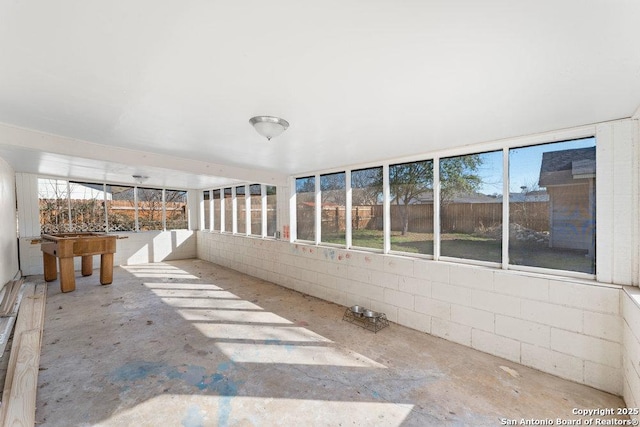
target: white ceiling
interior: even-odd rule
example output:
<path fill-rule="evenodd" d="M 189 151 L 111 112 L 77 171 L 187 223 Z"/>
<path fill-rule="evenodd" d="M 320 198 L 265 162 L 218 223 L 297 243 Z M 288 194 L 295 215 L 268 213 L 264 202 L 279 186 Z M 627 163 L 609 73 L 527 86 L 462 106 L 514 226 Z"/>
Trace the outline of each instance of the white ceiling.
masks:
<path fill-rule="evenodd" d="M 492 0 L 328 0 L 313 3 L 296 0 L 248 1 L 185 0 L 164 1 L 0 0 L 0 122 L 10 126 L 0 126 L 0 155 L 18 171 L 132 183 L 131 173 L 150 175 L 149 184 L 201 188 L 241 181 L 282 182 L 286 175 L 432 152 L 440 149 L 630 117 L 640 104 L 640 0 Z M 249 117 L 265 114 L 283 117 L 292 124 L 284 134 L 268 142 L 248 124 Z M 27 132 L 15 139 L 15 128 L 30 129 L 52 135 Z"/>

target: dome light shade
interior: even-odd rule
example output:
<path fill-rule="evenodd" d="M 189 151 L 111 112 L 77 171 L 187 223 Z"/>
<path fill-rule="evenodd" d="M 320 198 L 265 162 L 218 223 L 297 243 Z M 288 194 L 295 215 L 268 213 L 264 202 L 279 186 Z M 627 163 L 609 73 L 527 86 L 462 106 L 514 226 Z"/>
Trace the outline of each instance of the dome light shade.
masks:
<path fill-rule="evenodd" d="M 249 121 L 254 127 L 259 134 L 267 138 L 268 140 L 281 134 L 289 127 L 289 123 L 285 120 L 277 117 L 269 116 L 255 116 L 257 117 L 252 117 Z"/>

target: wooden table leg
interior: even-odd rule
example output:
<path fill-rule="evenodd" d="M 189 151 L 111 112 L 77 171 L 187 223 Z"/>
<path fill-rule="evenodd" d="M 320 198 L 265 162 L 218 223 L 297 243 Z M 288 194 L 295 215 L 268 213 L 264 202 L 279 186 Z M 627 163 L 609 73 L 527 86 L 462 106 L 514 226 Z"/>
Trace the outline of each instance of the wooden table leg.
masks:
<path fill-rule="evenodd" d="M 43 251 L 44 276 L 45 282 L 49 282 L 57 279 L 57 268 L 56 257 Z"/>
<path fill-rule="evenodd" d="M 86 256 L 82 256 L 82 275 L 84 276 L 88 276 L 92 275 L 93 271 L 93 256 L 91 255 L 84 255 Z"/>
<path fill-rule="evenodd" d="M 113 269 L 114 253 L 105 253 L 101 254 L 100 273 L 100 281 L 102 285 L 107 285 L 112 283 L 113 279 Z"/>
<path fill-rule="evenodd" d="M 70 292 L 75 290 L 75 275 L 73 257 L 67 258 L 59 258 L 60 270 L 60 282 L 61 292 Z"/>

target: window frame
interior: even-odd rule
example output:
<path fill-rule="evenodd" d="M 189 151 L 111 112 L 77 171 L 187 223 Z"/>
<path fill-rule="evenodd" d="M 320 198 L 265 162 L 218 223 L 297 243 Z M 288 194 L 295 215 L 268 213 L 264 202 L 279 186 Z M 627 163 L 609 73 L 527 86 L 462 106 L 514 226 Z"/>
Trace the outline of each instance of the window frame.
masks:
<path fill-rule="evenodd" d="M 330 247 L 338 246 L 347 249 L 419 258 L 473 265 L 486 266 L 492 268 L 590 280 L 595 280 L 598 273 L 597 262 L 593 274 L 570 270 L 552 269 L 510 264 L 508 255 L 509 247 L 509 150 L 513 148 L 533 146 L 590 138 L 594 139 L 597 147 L 598 142 L 593 128 L 588 126 L 550 135 L 542 135 L 484 144 L 482 148 L 473 151 L 466 147 L 460 147 L 435 153 L 433 156 L 415 156 L 383 162 L 355 165 L 349 168 L 324 170 L 311 174 L 291 175 L 292 188 L 293 188 L 290 208 L 291 218 L 297 219 L 296 180 L 300 178 L 316 177 L 316 200 L 319 200 L 319 176 L 343 171 L 349 179 L 352 171 L 378 167 L 383 167 L 383 203 L 384 207 L 383 222 L 384 247 L 382 250 L 352 245 L 352 230 L 347 231 L 346 245 L 337 245 L 321 242 L 317 232 L 314 241 L 298 239 L 296 227 L 292 227 L 291 242 Z M 440 178 L 440 160 L 444 158 L 493 152 L 500 152 L 502 161 L 502 226 L 501 261 L 497 262 L 451 257 L 441 255 Z M 420 254 L 396 251 L 392 251 L 390 247 L 390 208 L 389 165 L 432 159 L 434 179 L 433 185 L 434 199 L 434 240 L 433 255 Z M 347 191 L 347 206 L 353 202 L 350 182 Z M 316 201 L 315 217 L 320 216 L 320 206 Z M 597 253 L 597 242 L 594 247 Z M 596 175 L 596 189 L 598 188 Z M 290 223 L 294 225 L 295 220 Z"/>

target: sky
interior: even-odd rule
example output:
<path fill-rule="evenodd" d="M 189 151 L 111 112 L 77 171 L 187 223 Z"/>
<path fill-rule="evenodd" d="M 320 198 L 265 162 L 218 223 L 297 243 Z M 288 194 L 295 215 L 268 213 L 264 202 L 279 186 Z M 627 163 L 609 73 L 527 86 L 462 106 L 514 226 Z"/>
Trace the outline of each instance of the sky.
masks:
<path fill-rule="evenodd" d="M 518 192 L 522 191 L 521 186 L 527 186 L 530 190 L 532 186 L 537 186 L 543 153 L 548 152 L 579 148 L 595 147 L 595 138 L 592 137 L 583 139 L 525 147 L 511 149 L 509 155 L 510 173 L 509 171 L 510 183 L 510 192 Z M 502 151 L 481 154 L 483 162 L 478 172 L 483 179 L 483 185 L 480 190 L 481 193 L 490 195 L 502 193 Z"/>

